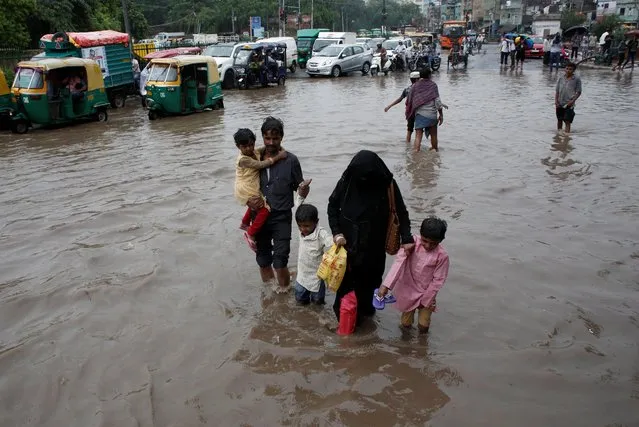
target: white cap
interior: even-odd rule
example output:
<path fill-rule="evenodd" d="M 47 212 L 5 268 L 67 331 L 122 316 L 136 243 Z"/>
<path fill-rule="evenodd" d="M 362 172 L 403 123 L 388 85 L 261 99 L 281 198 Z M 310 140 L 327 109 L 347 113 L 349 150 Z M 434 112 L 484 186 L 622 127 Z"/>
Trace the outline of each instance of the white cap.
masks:
<path fill-rule="evenodd" d="M 409 78 L 413 79 L 414 78 L 415 78 L 419 79 L 420 77 L 420 73 L 418 71 L 414 71 L 410 73 Z"/>

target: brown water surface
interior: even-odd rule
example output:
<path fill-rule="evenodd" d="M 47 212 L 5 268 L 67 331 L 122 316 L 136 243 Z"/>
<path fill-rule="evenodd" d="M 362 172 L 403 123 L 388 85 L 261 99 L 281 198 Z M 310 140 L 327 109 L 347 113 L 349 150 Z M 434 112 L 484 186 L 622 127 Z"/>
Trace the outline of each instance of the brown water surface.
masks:
<path fill-rule="evenodd" d="M 157 427 L 224 426 L 639 426 L 639 148 L 637 144 L 637 75 L 582 71 L 584 87 L 571 137 L 556 136 L 552 96 L 556 79 L 532 61 L 524 72 L 498 71 L 496 54 L 489 55 L 472 57 L 468 71 L 441 72 L 434 78 L 449 109 L 440 132 L 440 152 L 413 154 L 404 142 L 405 126 L 401 104 L 385 114 L 382 109 L 407 86 L 407 75 L 313 79 L 297 75 L 282 88 L 225 93 L 226 110 L 150 122 L 134 100 L 123 110 L 112 111 L 108 124 L 92 123 L 53 130 L 36 130 L 24 136 L 0 134 L 0 426 Z M 258 130 L 262 119 L 273 113 L 286 123 L 285 147 L 299 156 L 306 177 L 314 180 L 308 201 L 319 206 L 324 226 L 327 197 L 355 151 L 365 148 L 377 151 L 394 172 L 408 205 L 415 232 L 424 216 L 434 213 L 449 221 L 446 246 L 451 258 L 451 276 L 438 298 L 439 309 L 427 338 L 399 331 L 398 313 L 389 307 L 354 337 L 338 338 L 327 329 L 334 320 L 329 306 L 318 309 L 295 306 L 292 295 L 276 296 L 260 284 L 255 264 L 237 229 L 243 209 L 233 199 L 235 149 L 231 136 L 239 126 Z"/>

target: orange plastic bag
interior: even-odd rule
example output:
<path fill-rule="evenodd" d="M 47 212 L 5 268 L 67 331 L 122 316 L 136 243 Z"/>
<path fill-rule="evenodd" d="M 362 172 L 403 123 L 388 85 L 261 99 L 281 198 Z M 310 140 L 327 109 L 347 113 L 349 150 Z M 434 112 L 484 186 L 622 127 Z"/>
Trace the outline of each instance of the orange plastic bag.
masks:
<path fill-rule="evenodd" d="M 323 256 L 322 261 L 318 269 L 317 276 L 324 281 L 331 291 L 336 292 L 341 284 L 346 271 L 347 253 L 344 247 L 338 247 L 334 244 Z"/>

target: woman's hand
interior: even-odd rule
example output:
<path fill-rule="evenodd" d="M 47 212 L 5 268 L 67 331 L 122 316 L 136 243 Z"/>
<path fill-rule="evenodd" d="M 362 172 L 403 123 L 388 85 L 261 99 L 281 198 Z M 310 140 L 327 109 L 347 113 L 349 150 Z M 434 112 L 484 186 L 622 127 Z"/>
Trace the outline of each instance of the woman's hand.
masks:
<path fill-rule="evenodd" d="M 382 285 L 379 288 L 378 292 L 377 294 L 379 298 L 383 298 L 387 294 L 389 289 L 386 286 Z"/>
<path fill-rule="evenodd" d="M 414 243 L 406 243 L 408 244 L 403 244 L 402 247 L 407 255 L 409 255 L 413 252 L 415 245 Z"/>
<path fill-rule="evenodd" d="M 346 239 L 345 238 L 342 234 L 338 234 L 333 237 L 334 244 L 338 246 L 338 247 L 342 247 L 346 245 L 347 243 Z"/>
<path fill-rule="evenodd" d="M 444 120 L 443 114 L 440 114 L 438 119 L 438 123 L 440 127 L 443 124 Z"/>

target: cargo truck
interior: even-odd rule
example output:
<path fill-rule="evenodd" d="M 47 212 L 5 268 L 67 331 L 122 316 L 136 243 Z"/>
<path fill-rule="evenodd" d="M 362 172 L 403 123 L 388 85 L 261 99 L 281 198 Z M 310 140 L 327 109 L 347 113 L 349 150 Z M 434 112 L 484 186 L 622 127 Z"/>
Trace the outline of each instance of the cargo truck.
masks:
<path fill-rule="evenodd" d="M 44 58 L 58 58 L 75 57 L 95 60 L 100 67 L 108 100 L 114 108 L 122 108 L 125 104 L 126 95 L 137 93 L 135 86 L 132 66 L 129 34 L 110 30 L 101 31 L 76 33 L 72 32 L 67 33 L 63 32 L 45 35 L 40 40 L 40 46 L 44 51 Z"/>
<path fill-rule="evenodd" d="M 320 32 L 327 32 L 331 30 L 322 28 L 320 29 L 302 29 L 297 31 L 297 50 L 298 52 L 297 63 L 301 69 L 305 68 L 308 60 L 311 56 L 312 50 L 313 45 L 318 36 Z"/>

